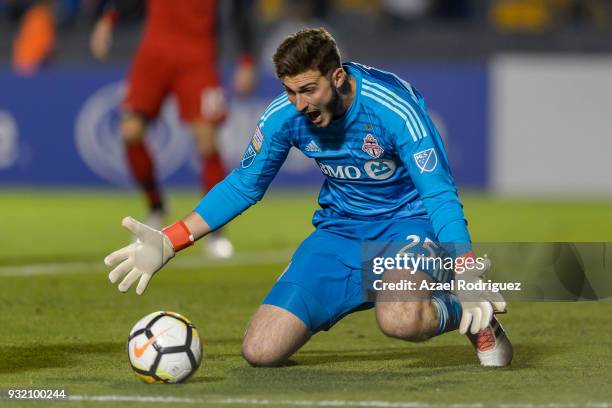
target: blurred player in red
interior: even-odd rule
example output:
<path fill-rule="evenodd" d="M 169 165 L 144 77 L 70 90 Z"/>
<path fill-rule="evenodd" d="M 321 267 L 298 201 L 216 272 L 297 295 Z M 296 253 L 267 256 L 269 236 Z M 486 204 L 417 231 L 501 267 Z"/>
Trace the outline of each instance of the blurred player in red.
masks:
<path fill-rule="evenodd" d="M 201 159 L 201 187 L 204 194 L 225 177 L 225 170 L 217 145 L 219 125 L 225 120 L 227 108 L 217 69 L 217 42 L 216 25 L 218 13 L 216 0 L 146 0 L 147 14 L 144 34 L 134 58 L 128 80 L 128 87 L 122 108 L 121 135 L 124 142 L 128 164 L 134 178 L 146 194 L 150 211 L 147 221 L 154 228 L 161 227 L 166 214 L 166 208 L 155 173 L 154 163 L 144 141 L 148 123 L 157 118 L 162 105 L 168 95 L 174 95 L 178 103 L 181 120 L 191 127 Z M 234 87 L 239 94 L 248 94 L 254 87 L 255 72 L 250 51 L 252 34 L 248 16 L 250 0 L 233 0 L 232 5 L 232 21 L 236 27 L 242 53 L 234 78 Z M 111 6 L 97 22 L 91 37 L 91 49 L 96 58 L 105 59 L 112 43 L 113 28 L 120 16 L 117 8 L 122 2 L 116 2 L 116 7 Z M 219 232 L 208 241 L 208 249 L 213 256 L 227 258 L 233 254 L 233 245 Z"/>

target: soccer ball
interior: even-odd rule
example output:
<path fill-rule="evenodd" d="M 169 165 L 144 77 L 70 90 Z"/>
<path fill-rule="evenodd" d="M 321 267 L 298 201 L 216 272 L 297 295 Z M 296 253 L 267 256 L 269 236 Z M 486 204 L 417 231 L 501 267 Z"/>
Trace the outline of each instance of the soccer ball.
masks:
<path fill-rule="evenodd" d="M 202 345 L 197 330 L 188 319 L 177 313 L 165 311 L 159 311 L 150 314 L 139 320 L 131 330 L 127 344 L 130 363 L 137 376 L 147 383 L 176 383 L 184 381 L 194 373 L 200 365 L 202 354 Z"/>

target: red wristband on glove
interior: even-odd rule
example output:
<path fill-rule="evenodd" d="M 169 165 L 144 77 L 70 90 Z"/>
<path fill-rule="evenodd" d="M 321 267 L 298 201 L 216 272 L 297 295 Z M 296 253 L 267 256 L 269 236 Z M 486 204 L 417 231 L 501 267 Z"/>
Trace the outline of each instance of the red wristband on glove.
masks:
<path fill-rule="evenodd" d="M 194 238 L 184 222 L 181 220 L 165 228 L 161 231 L 169 238 L 175 252 L 177 252 L 194 244 Z"/>
<path fill-rule="evenodd" d="M 473 251 L 469 251 L 460 255 L 455 258 L 455 274 L 462 274 L 466 269 L 471 270 L 475 265 L 476 260 L 476 256 Z M 458 272 L 457 271 L 458 266 L 462 268 L 462 271 Z"/>
<path fill-rule="evenodd" d="M 474 259 L 477 257 L 473 251 L 469 251 L 469 252 L 464 253 L 458 256 L 457 257 L 457 258 Z"/>

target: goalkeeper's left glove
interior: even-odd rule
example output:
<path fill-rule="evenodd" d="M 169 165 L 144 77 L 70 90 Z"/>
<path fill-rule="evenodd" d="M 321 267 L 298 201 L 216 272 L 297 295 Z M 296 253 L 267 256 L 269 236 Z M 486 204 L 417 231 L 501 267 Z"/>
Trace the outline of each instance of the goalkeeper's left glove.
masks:
<path fill-rule="evenodd" d="M 456 293 L 459 298 L 462 308 L 462 315 L 459 330 L 461 334 L 466 334 L 468 330 L 473 334 L 485 329 L 490 323 L 494 313 L 504 313 L 506 310 L 506 303 L 502 295 L 498 292 L 494 292 L 487 290 L 474 290 L 470 291 L 462 290 L 457 290 Z M 455 280 L 459 279 L 464 280 L 466 284 L 475 283 L 482 281 L 482 275 L 491 268 L 490 260 L 486 259 L 485 267 L 479 270 L 478 268 L 465 268 L 464 272 L 460 273 L 455 272 Z M 457 257 L 463 259 L 464 263 L 466 259 L 474 259 L 475 255 L 471 252 Z"/>

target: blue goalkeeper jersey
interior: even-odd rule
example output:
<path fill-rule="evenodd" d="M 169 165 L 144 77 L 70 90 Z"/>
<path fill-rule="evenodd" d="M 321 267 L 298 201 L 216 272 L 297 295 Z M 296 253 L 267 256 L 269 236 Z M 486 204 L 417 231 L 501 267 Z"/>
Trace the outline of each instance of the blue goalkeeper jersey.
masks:
<path fill-rule="evenodd" d="M 315 212 L 313 222 L 316 227 L 330 220 L 387 220 L 413 218 L 429 218 L 439 242 L 470 242 L 466 223 L 441 138 L 427 113 L 424 99 L 417 90 L 394 74 L 355 63 L 347 63 L 342 66 L 356 81 L 356 96 L 349 108 L 342 117 L 334 120 L 325 128 L 318 128 L 289 101 L 285 92 L 277 97 L 263 113 L 238 167 L 204 197 L 195 209 L 213 229 L 220 227 L 261 199 L 293 146 L 314 160 L 325 177 L 318 199 L 321 209 Z"/>

